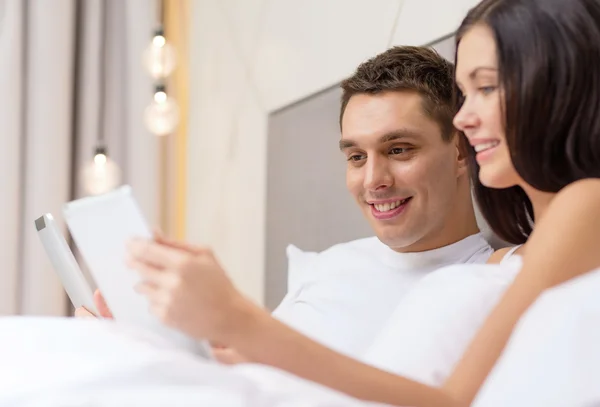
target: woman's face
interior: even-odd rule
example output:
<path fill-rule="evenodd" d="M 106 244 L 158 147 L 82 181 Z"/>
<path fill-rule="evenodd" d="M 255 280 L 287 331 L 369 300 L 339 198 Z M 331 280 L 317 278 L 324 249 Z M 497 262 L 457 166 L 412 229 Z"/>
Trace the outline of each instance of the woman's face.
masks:
<path fill-rule="evenodd" d="M 480 167 L 479 178 L 483 185 L 492 188 L 507 188 L 518 184 L 521 180 L 512 163 L 506 141 L 502 111 L 503 91 L 500 85 L 495 41 L 491 30 L 486 25 L 475 25 L 462 37 L 457 50 L 456 79 L 457 85 L 462 94 L 463 104 L 454 119 L 455 127 L 464 132 L 476 152 L 476 159 Z"/>

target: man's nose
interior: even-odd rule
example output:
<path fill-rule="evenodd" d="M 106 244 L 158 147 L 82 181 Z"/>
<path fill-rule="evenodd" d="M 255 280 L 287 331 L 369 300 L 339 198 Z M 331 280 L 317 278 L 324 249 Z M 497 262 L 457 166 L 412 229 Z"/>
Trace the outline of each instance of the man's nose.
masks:
<path fill-rule="evenodd" d="M 392 186 L 393 182 L 393 177 L 390 171 L 388 159 L 378 157 L 369 160 L 366 164 L 364 183 L 365 190 L 380 190 Z"/>

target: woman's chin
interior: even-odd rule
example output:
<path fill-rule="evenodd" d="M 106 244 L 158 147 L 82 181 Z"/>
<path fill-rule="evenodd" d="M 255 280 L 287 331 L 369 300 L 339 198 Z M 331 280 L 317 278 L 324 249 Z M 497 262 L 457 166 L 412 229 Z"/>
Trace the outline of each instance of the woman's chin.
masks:
<path fill-rule="evenodd" d="M 509 188 L 516 185 L 517 182 L 509 171 L 498 171 L 498 169 L 481 167 L 479 173 L 479 180 L 485 187 L 495 189 L 504 189 Z"/>

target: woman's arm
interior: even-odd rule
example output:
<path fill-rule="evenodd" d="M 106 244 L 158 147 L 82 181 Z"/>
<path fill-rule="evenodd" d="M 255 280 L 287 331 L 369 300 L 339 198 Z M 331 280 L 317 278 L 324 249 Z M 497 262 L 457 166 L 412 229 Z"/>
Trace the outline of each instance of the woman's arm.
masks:
<path fill-rule="evenodd" d="M 420 383 L 384 372 L 342 355 L 311 340 L 272 317 L 268 312 L 245 298 L 235 289 L 210 250 L 198 247 L 184 247 L 163 241 L 134 240 L 130 243 L 128 265 L 141 274 L 143 281 L 136 289 L 148 298 L 152 312 L 165 323 L 194 337 L 207 339 L 235 349 L 252 361 L 273 366 L 361 399 L 400 406 L 453 407 L 457 404 L 439 389 L 429 387 Z"/>
<path fill-rule="evenodd" d="M 527 250 L 523 257 L 523 266 L 520 272 L 477 334 L 455 370 L 443 387 L 450 396 L 467 404 L 471 403 L 475 396 L 505 347 L 515 325 L 526 310 L 545 289 L 552 287 L 582 274 L 600 267 L 600 180 L 590 179 L 577 182 L 563 189 L 553 200 L 542 219 L 536 222 L 535 230 L 527 243 Z"/>
<path fill-rule="evenodd" d="M 337 353 L 307 338 L 271 317 L 267 312 L 241 297 L 233 287 L 210 251 L 202 248 L 175 249 L 153 242 L 134 242 L 130 248 L 131 266 L 142 274 L 147 282 L 139 290 L 150 299 L 154 313 L 166 323 L 192 335 L 224 343 L 239 351 L 251 360 L 276 367 L 362 399 L 396 405 L 455 407 L 469 405 L 501 353 L 517 321 L 543 290 L 600 266 L 600 251 L 597 247 L 600 240 L 600 181 L 592 180 L 573 184 L 557 195 L 527 245 L 527 250 L 523 268 L 475 338 L 455 371 L 441 390 L 384 372 Z"/>
<path fill-rule="evenodd" d="M 313 343 L 294 331 L 273 321 L 267 316 L 250 312 L 246 329 L 236 330 L 232 337 L 236 347 L 254 360 L 277 367 L 360 398 L 392 404 L 421 406 L 434 405 L 470 405 L 504 348 L 518 320 L 544 290 L 584 273 L 600 267 L 600 180 L 585 180 L 572 185 L 557 194 L 544 217 L 536 225 L 536 229 L 527 244 L 527 252 L 522 269 L 476 336 L 455 370 L 441 391 L 368 367 Z"/>
<path fill-rule="evenodd" d="M 261 309 L 245 301 L 238 307 L 238 325 L 227 334 L 227 342 L 253 361 L 279 368 L 299 376 L 345 393 L 360 399 L 401 406 L 427 406 L 454 407 L 459 405 L 440 390 L 417 382 L 382 371 L 340 354 L 311 340 L 272 317 Z"/>

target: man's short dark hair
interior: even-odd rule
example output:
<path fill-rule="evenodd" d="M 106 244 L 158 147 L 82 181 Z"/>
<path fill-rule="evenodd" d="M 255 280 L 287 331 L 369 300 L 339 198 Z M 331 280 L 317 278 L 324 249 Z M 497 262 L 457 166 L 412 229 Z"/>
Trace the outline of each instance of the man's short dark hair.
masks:
<path fill-rule="evenodd" d="M 444 140 L 450 140 L 455 132 L 452 121 L 455 113 L 453 96 L 454 70 L 453 64 L 445 59 L 432 49 L 424 47 L 406 46 L 396 46 L 368 60 L 360 65 L 352 76 L 343 81 L 341 85 L 343 92 L 341 100 L 340 123 L 341 128 L 343 115 L 350 98 L 357 94 L 376 94 L 392 91 L 412 91 L 417 92 L 422 96 L 424 112 L 439 124 Z"/>

